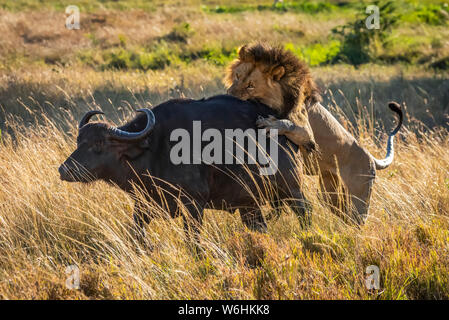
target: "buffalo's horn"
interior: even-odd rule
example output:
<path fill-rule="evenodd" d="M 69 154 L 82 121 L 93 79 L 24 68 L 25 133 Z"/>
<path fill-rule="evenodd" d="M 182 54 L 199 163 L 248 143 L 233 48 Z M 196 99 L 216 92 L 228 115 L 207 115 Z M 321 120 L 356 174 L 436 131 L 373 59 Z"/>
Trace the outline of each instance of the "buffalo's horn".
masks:
<path fill-rule="evenodd" d="M 146 126 L 142 131 L 138 132 L 129 132 L 116 128 L 110 128 L 110 133 L 113 138 L 117 140 L 126 141 L 137 141 L 146 137 L 152 130 L 155 124 L 155 117 L 153 113 L 150 109 L 140 109 L 136 111 L 138 112 L 142 112 L 146 114 L 147 118 L 147 122 Z"/>
<path fill-rule="evenodd" d="M 79 124 L 78 128 L 81 129 L 84 125 L 88 123 L 91 117 L 98 114 L 104 114 L 103 112 L 94 110 L 95 111 L 89 111 L 84 115 Z"/>

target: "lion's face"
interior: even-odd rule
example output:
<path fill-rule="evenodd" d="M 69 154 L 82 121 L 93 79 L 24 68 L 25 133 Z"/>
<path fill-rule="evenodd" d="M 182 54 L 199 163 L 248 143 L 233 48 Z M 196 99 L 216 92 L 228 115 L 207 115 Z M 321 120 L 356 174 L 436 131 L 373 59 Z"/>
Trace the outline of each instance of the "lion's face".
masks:
<path fill-rule="evenodd" d="M 243 100 L 254 99 L 259 101 L 277 110 L 281 110 L 283 105 L 283 99 L 282 88 L 278 81 L 284 73 L 283 67 L 279 67 L 274 70 L 267 70 L 264 66 L 249 62 L 244 62 L 238 61 L 231 66 L 227 81 L 228 88 L 227 93 Z"/>

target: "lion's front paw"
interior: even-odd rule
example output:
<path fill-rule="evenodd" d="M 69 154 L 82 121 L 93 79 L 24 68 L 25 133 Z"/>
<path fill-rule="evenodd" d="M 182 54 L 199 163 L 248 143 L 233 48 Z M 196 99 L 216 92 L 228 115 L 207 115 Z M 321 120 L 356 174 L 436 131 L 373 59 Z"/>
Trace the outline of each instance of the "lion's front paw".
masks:
<path fill-rule="evenodd" d="M 285 125 L 278 119 L 271 115 L 266 118 L 260 117 L 256 120 L 256 124 L 258 128 L 265 129 L 269 132 L 269 131 L 274 129 L 278 130 L 278 134 L 282 135 L 284 133 L 285 129 Z"/>
<path fill-rule="evenodd" d="M 273 116 L 271 114 L 268 118 L 264 118 L 261 116 L 260 115 L 257 119 L 256 122 L 257 127 L 262 128 L 266 128 L 268 129 L 274 125 L 274 123 L 278 120 Z"/>

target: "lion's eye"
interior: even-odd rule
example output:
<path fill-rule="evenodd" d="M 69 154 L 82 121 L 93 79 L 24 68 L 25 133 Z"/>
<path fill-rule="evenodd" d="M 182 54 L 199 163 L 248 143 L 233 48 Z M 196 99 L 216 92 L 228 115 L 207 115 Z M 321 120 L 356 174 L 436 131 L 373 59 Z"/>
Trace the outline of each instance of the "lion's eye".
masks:
<path fill-rule="evenodd" d="M 239 75 L 237 74 L 235 74 L 235 79 L 238 80 L 239 80 Z"/>
<path fill-rule="evenodd" d="M 251 83 L 249 83 L 247 87 L 247 89 L 251 90 L 255 88 L 253 84 Z"/>

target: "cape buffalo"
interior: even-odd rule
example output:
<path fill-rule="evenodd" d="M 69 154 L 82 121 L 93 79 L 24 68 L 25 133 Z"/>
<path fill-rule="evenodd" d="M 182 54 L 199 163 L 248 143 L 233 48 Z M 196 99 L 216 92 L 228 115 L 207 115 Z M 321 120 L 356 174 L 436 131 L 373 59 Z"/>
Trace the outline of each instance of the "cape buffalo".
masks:
<path fill-rule="evenodd" d="M 146 196 L 167 209 L 172 217 L 179 216 L 182 207 L 191 216 L 183 215 L 187 239 L 197 242 L 204 207 L 222 208 L 225 204 L 228 211 L 239 209 L 242 221 L 249 229 L 262 231 L 266 230 L 266 224 L 260 210 L 260 199 L 267 199 L 274 204 L 285 203 L 295 210 L 302 223 L 309 223 L 309 215 L 308 204 L 300 188 L 299 174 L 302 169 L 291 157 L 298 149 L 289 143 L 284 136 L 278 136 L 277 154 L 277 170 L 265 175 L 260 174 L 260 165 L 252 163 L 248 159 L 242 163 L 229 163 L 225 161 L 227 150 L 224 143 L 215 144 L 217 154 L 211 154 L 217 161 L 213 162 L 198 158 L 195 148 L 204 148 L 208 143 L 204 140 L 207 129 L 214 129 L 208 133 L 219 133 L 226 137 L 228 130 L 241 131 L 251 129 L 257 133 L 256 121 L 259 116 L 266 117 L 273 114 L 273 110 L 262 104 L 252 101 L 243 101 L 227 95 L 220 95 L 208 99 L 196 100 L 180 99 L 167 101 L 151 109 L 141 109 L 139 114 L 133 120 L 118 128 L 101 122 L 89 122 L 90 117 L 103 112 L 93 111 L 86 113 L 80 122 L 77 140 L 77 148 L 59 168 L 60 179 L 71 182 L 85 182 L 100 180 L 113 183 L 132 195 L 137 186 L 145 191 Z M 151 212 L 144 212 L 142 203 L 136 203 L 133 216 L 140 241 L 144 235 L 144 223 L 148 223 L 152 217 Z M 185 161 L 173 160 L 173 148 L 179 148 L 177 133 L 187 133 L 194 138 L 192 144 L 183 149 L 189 154 L 183 156 Z M 257 143 L 265 144 L 267 153 L 273 157 L 273 140 L 277 136 L 263 132 L 263 139 Z M 238 138 L 232 139 L 236 151 L 239 147 L 248 154 L 255 151 L 250 149 L 249 138 L 245 138 L 244 146 L 237 146 Z M 202 141 L 195 146 L 195 139 L 200 139 L 194 125 L 200 123 L 203 132 Z"/>

